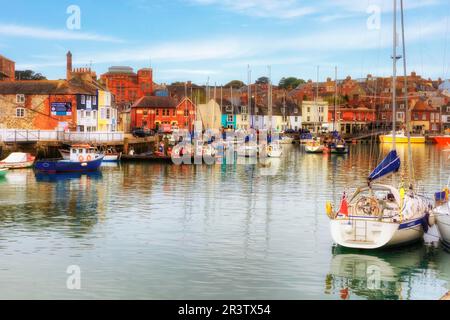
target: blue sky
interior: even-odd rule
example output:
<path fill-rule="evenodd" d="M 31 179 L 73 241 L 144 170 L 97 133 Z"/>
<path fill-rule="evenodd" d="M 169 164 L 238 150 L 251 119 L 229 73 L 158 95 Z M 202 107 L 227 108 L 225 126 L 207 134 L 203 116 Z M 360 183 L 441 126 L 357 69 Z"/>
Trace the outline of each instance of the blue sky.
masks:
<path fill-rule="evenodd" d="M 45 75 L 50 79 L 65 78 L 65 53 L 70 49 L 74 56 L 74 66 L 81 67 L 91 65 L 101 75 L 112 65 L 128 65 L 136 69 L 152 65 L 156 83 L 191 80 L 201 85 L 207 82 L 221 84 L 233 79 L 247 81 L 247 64 L 251 66 L 253 79 L 267 75 L 267 66 L 271 64 L 273 81 L 278 82 L 284 75 L 316 80 L 316 66 L 320 65 L 320 78 L 334 77 L 334 65 L 338 66 L 340 78 L 350 75 L 356 78 L 370 74 L 386 76 L 391 74 L 392 18 L 392 0 L 165 0 L 88 1 L 84 0 L 60 1 L 44 0 L 16 0 L 3 3 L 0 15 L 0 53 L 16 61 L 18 69 L 30 68 Z M 450 0 L 405 0 L 408 65 L 408 71 L 415 71 L 423 76 L 449 78 L 450 58 Z M 81 10 L 81 30 L 70 30 L 66 27 L 67 9 L 71 5 L 77 5 Z M 379 29 L 373 14 L 380 8 Z"/>

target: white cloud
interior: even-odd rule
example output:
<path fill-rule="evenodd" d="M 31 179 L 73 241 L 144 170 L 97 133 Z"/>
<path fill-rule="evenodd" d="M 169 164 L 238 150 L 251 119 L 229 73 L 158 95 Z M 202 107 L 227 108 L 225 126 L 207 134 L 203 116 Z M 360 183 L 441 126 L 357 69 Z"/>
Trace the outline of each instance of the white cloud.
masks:
<path fill-rule="evenodd" d="M 7 37 L 20 37 L 37 39 L 56 40 L 70 40 L 87 41 L 110 42 L 122 42 L 121 40 L 113 37 L 105 36 L 92 33 L 88 33 L 76 31 L 62 30 L 43 28 L 39 27 L 18 25 L 10 24 L 0 24 L 0 35 Z"/>
<path fill-rule="evenodd" d="M 295 0 L 242 0 L 238 1 L 234 0 L 190 0 L 191 3 L 201 5 L 215 5 L 225 10 L 245 15 L 259 17 L 271 18 L 273 17 L 281 19 L 290 19 L 305 16 L 314 13 L 315 9 L 311 6 L 306 6 L 300 5 L 299 1 Z"/>

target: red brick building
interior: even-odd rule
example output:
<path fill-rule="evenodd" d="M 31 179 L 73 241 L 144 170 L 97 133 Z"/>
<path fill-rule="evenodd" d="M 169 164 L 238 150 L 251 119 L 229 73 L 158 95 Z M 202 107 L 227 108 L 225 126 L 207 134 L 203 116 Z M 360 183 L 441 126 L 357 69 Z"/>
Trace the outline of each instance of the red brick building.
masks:
<path fill-rule="evenodd" d="M 11 129 L 50 130 L 58 129 L 62 130 L 69 129 L 73 131 L 77 130 L 77 110 L 81 108 L 82 96 L 97 97 L 97 87 L 90 83 L 75 78 L 70 81 L 63 80 L 17 81 L 4 81 L 0 82 L 0 123 L 2 127 Z"/>
<path fill-rule="evenodd" d="M 1 55 L 0 56 L 0 81 L 14 81 L 15 79 L 15 62 Z"/>
<path fill-rule="evenodd" d="M 110 67 L 108 72 L 102 75 L 101 76 L 101 81 L 111 93 L 115 95 L 115 100 L 118 106 L 122 109 L 129 107 L 138 99 L 146 95 L 153 95 L 153 71 L 149 68 L 139 70 L 136 74 L 131 67 Z"/>
<path fill-rule="evenodd" d="M 145 96 L 137 100 L 131 109 L 131 128 L 143 128 L 155 130 L 158 130 L 164 126 L 177 127 L 181 129 L 187 129 L 192 130 L 194 125 L 196 109 L 194 104 L 189 98 L 185 98 L 179 103 L 174 99 L 170 97 L 152 96 Z"/>

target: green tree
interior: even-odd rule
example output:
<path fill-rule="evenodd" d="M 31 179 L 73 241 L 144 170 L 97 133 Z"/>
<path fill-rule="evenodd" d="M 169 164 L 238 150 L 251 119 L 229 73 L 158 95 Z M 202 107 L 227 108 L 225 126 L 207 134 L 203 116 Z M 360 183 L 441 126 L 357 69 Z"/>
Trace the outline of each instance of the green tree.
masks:
<path fill-rule="evenodd" d="M 15 76 L 16 80 L 47 80 L 47 78 L 40 73 L 35 73 L 34 71 L 30 70 L 26 70 L 22 71 L 19 70 L 15 71 Z"/>
<path fill-rule="evenodd" d="M 305 80 L 296 78 L 297 77 L 290 77 L 286 78 L 284 77 L 280 80 L 279 85 L 279 87 L 282 89 L 290 90 L 295 89 L 298 85 L 306 83 Z"/>
<path fill-rule="evenodd" d="M 244 82 L 243 82 L 239 80 L 233 80 L 231 81 L 225 85 L 225 87 L 242 88 L 244 86 L 245 86 Z"/>
<path fill-rule="evenodd" d="M 268 84 L 269 82 L 269 78 L 264 76 L 262 77 L 261 77 L 256 80 L 256 84 Z"/>

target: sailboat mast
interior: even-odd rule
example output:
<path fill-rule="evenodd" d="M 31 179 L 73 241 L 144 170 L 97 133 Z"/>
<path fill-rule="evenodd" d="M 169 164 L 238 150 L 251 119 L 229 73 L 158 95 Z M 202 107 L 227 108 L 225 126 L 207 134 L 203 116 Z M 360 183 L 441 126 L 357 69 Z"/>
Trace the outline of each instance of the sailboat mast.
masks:
<path fill-rule="evenodd" d="M 401 18 L 402 40 L 403 67 L 404 77 L 404 82 L 405 114 L 406 126 L 408 142 L 408 168 L 409 166 L 408 175 L 409 181 L 412 186 L 414 176 L 412 158 L 411 134 L 411 123 L 408 101 L 408 83 L 407 79 L 406 58 L 405 30 L 404 25 L 404 5 L 403 0 L 400 0 L 401 10 Z"/>
<path fill-rule="evenodd" d="M 320 125 L 319 113 L 318 104 L 317 106 L 319 95 L 319 66 L 317 66 L 317 75 L 316 86 L 316 90 L 315 101 L 314 106 L 317 113 L 317 117 L 318 125 Z M 319 129 L 316 127 L 315 130 L 317 134 L 319 133 Z M 316 124 L 314 125 L 316 126 Z"/>
<path fill-rule="evenodd" d="M 269 129 L 268 129 L 271 134 L 272 131 L 272 112 L 273 114 L 272 107 L 272 89 L 271 70 L 271 66 L 268 66 L 269 79 L 268 80 L 268 104 L 269 122 Z"/>
<path fill-rule="evenodd" d="M 338 89 L 337 78 L 337 66 L 335 66 L 335 87 L 334 104 L 334 122 L 333 127 L 334 131 L 337 131 L 336 125 L 337 119 L 337 93 Z"/>
<path fill-rule="evenodd" d="M 247 97 L 248 95 L 247 104 L 247 118 L 250 113 L 251 121 L 251 128 L 253 128 L 253 118 L 251 108 L 251 72 L 250 65 L 248 65 L 248 76 L 247 83 L 248 81 L 247 90 Z M 248 122 L 248 117 L 247 120 Z"/>
<path fill-rule="evenodd" d="M 393 66 L 392 89 L 392 112 L 393 132 L 393 140 L 392 147 L 394 151 L 396 148 L 396 91 L 397 69 L 397 0 L 393 0 L 394 4 L 393 17 L 393 58 L 392 56 L 393 62 Z"/>

